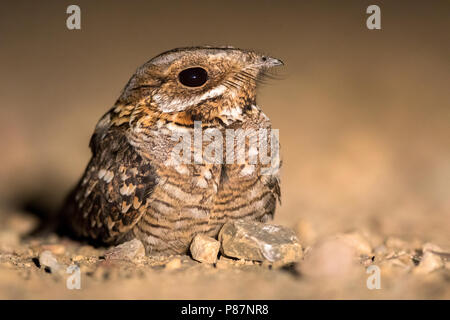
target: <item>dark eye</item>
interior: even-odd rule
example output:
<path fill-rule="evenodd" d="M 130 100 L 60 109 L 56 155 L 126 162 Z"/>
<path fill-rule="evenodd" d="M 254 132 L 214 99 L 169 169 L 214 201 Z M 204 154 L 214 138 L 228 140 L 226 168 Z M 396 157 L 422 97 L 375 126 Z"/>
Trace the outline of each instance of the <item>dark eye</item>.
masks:
<path fill-rule="evenodd" d="M 198 87 L 203 85 L 208 79 L 208 74 L 206 70 L 202 68 L 198 67 L 193 67 L 195 68 L 189 68 L 184 70 L 179 73 L 179 81 L 184 85 L 190 87 Z"/>

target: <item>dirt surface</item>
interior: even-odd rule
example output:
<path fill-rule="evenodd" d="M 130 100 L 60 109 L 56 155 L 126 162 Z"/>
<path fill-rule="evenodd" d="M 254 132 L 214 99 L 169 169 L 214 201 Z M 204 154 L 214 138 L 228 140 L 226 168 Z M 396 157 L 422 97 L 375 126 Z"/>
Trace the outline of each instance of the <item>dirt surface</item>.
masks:
<path fill-rule="evenodd" d="M 319 240 L 312 246 L 305 246 L 304 257 L 296 263 L 277 268 L 267 263 L 233 259 L 221 256 L 215 264 L 200 263 L 187 256 L 148 257 L 141 253 L 120 258 L 108 254 L 115 248 L 97 248 L 52 234 L 42 237 L 21 237 L 33 228 L 35 219 L 25 214 L 10 213 L 2 218 L 0 257 L 0 298 L 7 299 L 210 299 L 297 299 L 331 298 L 374 299 L 450 298 L 450 252 L 433 244 L 424 244 L 417 240 L 410 242 L 391 237 L 384 240 L 376 235 L 353 232 L 331 236 Z M 379 290 L 376 280 L 368 278 L 375 274 L 368 266 L 378 266 L 380 275 Z M 69 266 L 77 266 L 80 273 L 79 289 L 73 277 L 77 272 Z M 298 232 L 313 232 L 300 224 Z"/>
<path fill-rule="evenodd" d="M 0 11 L 1 50 L 0 95 L 0 298 L 97 299 L 101 298 L 144 299 L 182 298 L 255 299 L 399 298 L 450 299 L 450 281 L 448 255 L 435 253 L 450 253 L 450 90 L 449 1 L 390 1 L 381 4 L 382 30 L 367 30 L 366 23 L 368 1 L 273 1 L 163 1 L 76 1 L 82 12 L 82 30 L 68 31 L 65 24 L 67 4 L 63 1 L 38 1 L 24 0 L 6 3 Z M 96 248 L 54 235 L 39 237 L 29 235 L 40 223 L 47 227 L 66 194 L 77 182 L 90 158 L 89 139 L 98 120 L 112 106 L 120 91 L 138 66 L 165 50 L 191 45 L 229 45 L 261 51 L 284 61 L 277 78 L 262 86 L 258 94 L 258 103 L 280 133 L 282 161 L 281 180 L 282 205 L 276 211 L 274 223 L 293 229 L 299 237 L 304 256 L 297 264 L 278 269 L 265 264 L 220 258 L 215 266 L 197 262 L 188 257 L 107 259 L 106 248 Z M 79 264 L 81 271 L 81 289 L 67 290 L 65 267 Z M 366 268 L 373 264 L 381 269 L 381 289 L 368 290 Z M 57 271 L 40 264 L 39 259 L 55 267 Z"/>

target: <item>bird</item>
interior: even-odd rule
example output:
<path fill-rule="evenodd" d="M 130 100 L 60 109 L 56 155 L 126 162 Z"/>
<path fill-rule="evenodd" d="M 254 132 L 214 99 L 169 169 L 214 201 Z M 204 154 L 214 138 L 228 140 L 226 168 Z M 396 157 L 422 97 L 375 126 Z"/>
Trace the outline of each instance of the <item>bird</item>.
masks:
<path fill-rule="evenodd" d="M 113 106 L 98 122 L 89 143 L 92 155 L 80 180 L 68 195 L 61 209 L 63 225 L 77 237 L 107 245 L 115 245 L 135 239 L 143 243 L 147 255 L 187 254 L 192 239 L 199 233 L 216 238 L 221 228 L 226 222 L 239 219 L 263 222 L 272 219 L 280 199 L 280 156 L 271 154 L 272 161 L 268 164 L 250 162 L 251 154 L 258 151 L 250 140 L 261 131 L 274 132 L 270 120 L 256 103 L 257 89 L 272 68 L 284 64 L 281 60 L 254 51 L 230 47 L 199 46 L 179 48 L 161 53 L 138 68 L 127 83 Z M 249 149 L 240 162 L 228 160 L 227 135 L 231 131 L 237 140 L 244 135 L 240 146 L 231 146 L 233 151 Z M 182 156 L 176 159 L 174 150 L 180 147 L 180 139 L 200 133 L 200 153 L 190 144 L 182 143 Z M 210 146 L 214 151 L 211 161 L 202 160 L 201 156 Z M 280 142 L 273 140 L 271 146 Z"/>

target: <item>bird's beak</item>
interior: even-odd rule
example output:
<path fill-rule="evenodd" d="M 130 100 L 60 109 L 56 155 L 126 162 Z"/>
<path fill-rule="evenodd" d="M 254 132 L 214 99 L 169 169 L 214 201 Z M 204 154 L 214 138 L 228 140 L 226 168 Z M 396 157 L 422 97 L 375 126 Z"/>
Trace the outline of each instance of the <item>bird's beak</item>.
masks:
<path fill-rule="evenodd" d="M 264 56 L 263 58 L 262 56 L 263 65 L 268 68 L 284 65 L 283 61 L 282 61 L 279 59 L 274 58 L 266 56 Z"/>

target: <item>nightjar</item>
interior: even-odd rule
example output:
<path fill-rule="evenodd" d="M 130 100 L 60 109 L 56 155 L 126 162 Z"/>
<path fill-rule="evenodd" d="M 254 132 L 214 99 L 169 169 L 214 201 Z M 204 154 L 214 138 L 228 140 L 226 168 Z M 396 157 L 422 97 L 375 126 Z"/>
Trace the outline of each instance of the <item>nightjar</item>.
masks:
<path fill-rule="evenodd" d="M 256 104 L 257 85 L 270 68 L 283 64 L 280 60 L 251 51 L 227 47 L 191 47 L 176 49 L 162 53 L 139 67 L 126 85 L 115 104 L 99 121 L 90 141 L 92 156 L 80 181 L 68 196 L 62 210 L 64 224 L 80 237 L 98 241 L 104 244 L 116 244 L 136 238 L 142 241 L 148 254 L 186 254 L 193 236 L 200 233 L 215 237 L 224 223 L 232 219 L 245 219 L 263 221 L 273 217 L 277 202 L 280 198 L 279 166 L 280 160 L 275 147 L 278 141 L 273 133 L 269 119 Z M 263 149 L 270 162 L 259 161 L 264 157 L 255 156 Z M 266 137 L 270 142 L 261 143 Z"/>

